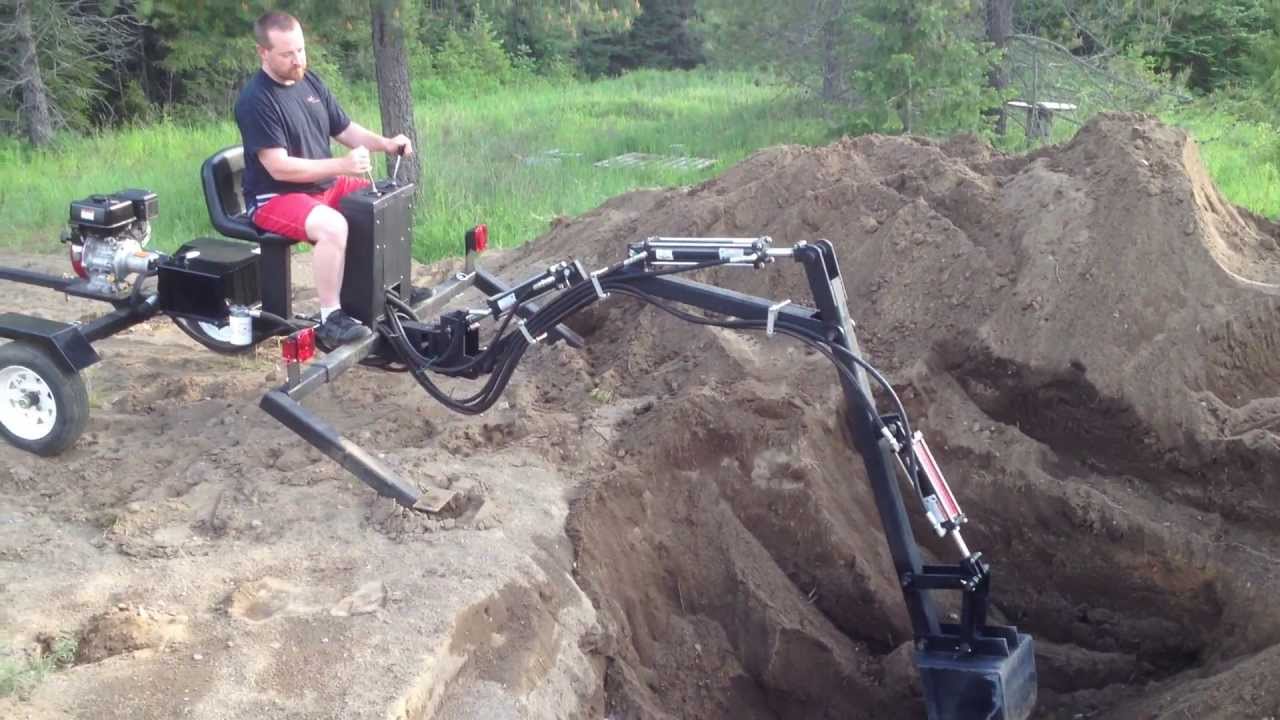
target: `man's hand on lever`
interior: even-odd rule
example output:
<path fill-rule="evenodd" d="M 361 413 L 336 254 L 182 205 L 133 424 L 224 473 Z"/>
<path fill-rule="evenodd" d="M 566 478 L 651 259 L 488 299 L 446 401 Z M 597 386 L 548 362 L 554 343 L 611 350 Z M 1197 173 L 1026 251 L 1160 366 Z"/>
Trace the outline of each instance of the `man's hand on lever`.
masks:
<path fill-rule="evenodd" d="M 383 151 L 390 155 L 403 155 L 407 156 L 413 154 L 412 142 L 408 137 L 402 134 L 399 134 L 386 140 L 383 147 Z"/>
<path fill-rule="evenodd" d="M 356 147 L 344 158 L 346 165 L 346 174 L 360 176 L 370 172 L 372 168 L 369 151 L 363 147 Z"/>

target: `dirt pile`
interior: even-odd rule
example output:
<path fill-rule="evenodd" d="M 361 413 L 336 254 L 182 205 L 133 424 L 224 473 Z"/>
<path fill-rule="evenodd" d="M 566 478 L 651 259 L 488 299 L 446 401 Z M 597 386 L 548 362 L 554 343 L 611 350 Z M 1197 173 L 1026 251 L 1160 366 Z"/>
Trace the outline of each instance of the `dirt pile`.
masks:
<path fill-rule="evenodd" d="M 1143 115 L 1096 118 L 1069 143 L 1020 157 L 1001 156 L 972 138 L 942 143 L 899 137 L 863 137 L 816 149 L 785 147 L 764 151 L 701 187 L 625 195 L 523 247 L 507 264 L 514 269 L 572 254 L 599 268 L 644 236 L 771 236 L 781 244 L 827 237 L 835 242 L 865 352 L 900 388 L 917 425 L 931 437 L 974 522 L 967 536 L 996 563 L 995 601 L 1003 617 L 1038 636 L 1043 716 L 1159 716 L 1183 708 L 1196 717 L 1260 717 L 1280 711 L 1280 614 L 1269 600 L 1280 587 L 1275 521 L 1280 511 L 1280 259 L 1274 225 L 1226 203 L 1213 187 L 1188 136 Z M 589 373 L 635 410 L 593 465 L 597 479 L 577 503 L 570 523 L 578 552 L 578 576 L 606 623 L 607 688 L 614 717 L 748 718 L 901 717 L 900 657 L 889 653 L 911 636 L 860 462 L 841 442 L 832 370 L 786 341 L 694 327 L 628 302 L 610 300 L 578 324 L 589 337 Z M 804 301 L 803 279 L 783 265 L 764 272 L 719 271 L 712 282 L 753 294 Z"/>

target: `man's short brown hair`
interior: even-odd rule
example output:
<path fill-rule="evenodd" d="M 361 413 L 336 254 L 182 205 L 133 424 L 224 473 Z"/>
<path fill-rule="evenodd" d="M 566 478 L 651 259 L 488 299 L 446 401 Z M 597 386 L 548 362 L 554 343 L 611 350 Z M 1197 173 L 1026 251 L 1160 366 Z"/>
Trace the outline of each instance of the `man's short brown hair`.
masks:
<path fill-rule="evenodd" d="M 271 45 L 268 35 L 269 31 L 286 32 L 301 24 L 293 15 L 281 12 L 271 11 L 260 16 L 254 24 L 254 33 L 257 44 L 266 49 L 270 49 Z"/>

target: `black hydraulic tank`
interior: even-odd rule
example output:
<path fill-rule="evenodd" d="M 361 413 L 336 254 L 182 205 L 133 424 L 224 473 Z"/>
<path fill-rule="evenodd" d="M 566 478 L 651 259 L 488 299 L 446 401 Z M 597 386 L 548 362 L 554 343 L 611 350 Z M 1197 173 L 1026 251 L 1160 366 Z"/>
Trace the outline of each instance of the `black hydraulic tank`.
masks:
<path fill-rule="evenodd" d="M 393 185 L 385 182 L 346 195 L 341 199 L 340 210 L 347 220 L 349 229 L 343 282 L 340 299 L 343 311 L 371 327 L 385 313 L 385 290 L 393 289 L 407 300 L 410 294 L 412 237 L 410 229 L 415 191 L 414 184 Z"/>

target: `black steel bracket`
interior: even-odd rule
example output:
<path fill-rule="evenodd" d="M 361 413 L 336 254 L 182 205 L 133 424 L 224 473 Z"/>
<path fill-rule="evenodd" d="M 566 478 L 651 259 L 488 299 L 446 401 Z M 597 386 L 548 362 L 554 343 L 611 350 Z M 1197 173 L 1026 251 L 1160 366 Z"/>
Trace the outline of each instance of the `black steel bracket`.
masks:
<path fill-rule="evenodd" d="M 344 346 L 309 364 L 294 383 L 288 383 L 267 393 L 260 402 L 260 408 L 335 461 L 381 495 L 393 499 L 402 506 L 416 511 L 438 511 L 448 504 L 449 497 L 431 489 L 419 490 L 401 478 L 390 468 L 346 438 L 328 423 L 304 407 L 300 402 L 309 394 L 371 356 L 396 357 L 388 342 L 381 336 L 376 334 Z M 421 316 L 443 311 L 449 302 L 464 292 L 473 288 L 487 295 L 493 295 L 510 289 L 500 278 L 475 267 L 470 273 L 459 273 L 433 288 L 430 296 L 413 308 Z M 550 331 L 554 340 L 562 340 L 573 347 L 580 348 L 586 345 L 581 337 L 562 324 Z M 534 302 L 525 302 L 521 315 L 531 315 L 539 309 Z"/>
<path fill-rule="evenodd" d="M 79 326 L 16 313 L 9 312 L 0 314 L 0 337 L 33 343 L 43 347 L 69 371 L 78 372 L 98 362 L 100 358 Z"/>

